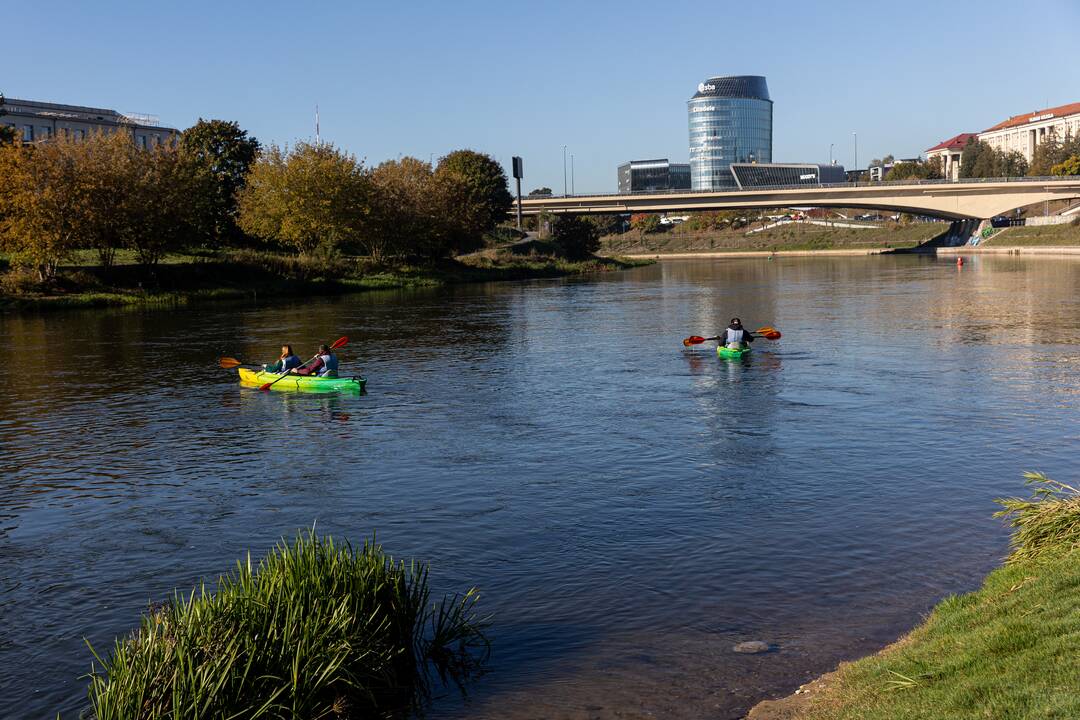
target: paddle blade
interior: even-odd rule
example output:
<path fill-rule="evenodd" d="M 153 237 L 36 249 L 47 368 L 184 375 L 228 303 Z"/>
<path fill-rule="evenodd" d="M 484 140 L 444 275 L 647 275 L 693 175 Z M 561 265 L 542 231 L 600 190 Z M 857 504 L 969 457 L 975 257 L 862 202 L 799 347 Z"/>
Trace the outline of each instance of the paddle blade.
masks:
<path fill-rule="evenodd" d="M 266 383 L 260 386 L 259 389 L 261 391 L 268 391 L 273 383 L 271 381 L 270 383 Z"/>
<path fill-rule="evenodd" d="M 699 336 L 691 336 L 683 340 L 684 346 L 688 346 L 693 345 L 700 344 L 706 341 L 706 338 Z"/>
<path fill-rule="evenodd" d="M 779 340 L 782 336 L 780 332 L 776 330 L 772 330 L 772 331 L 760 334 L 768 340 Z"/>
<path fill-rule="evenodd" d="M 770 326 L 766 326 L 759 328 L 755 334 L 766 335 L 773 332 L 778 332 L 776 329 Z"/>
<path fill-rule="evenodd" d="M 219 366 L 224 369 L 232 369 L 241 366 L 243 363 L 237 359 L 232 357 L 223 357 L 219 359 Z"/>
<path fill-rule="evenodd" d="M 337 349 L 347 344 L 348 342 L 348 336 L 343 336 L 333 343 L 330 347 L 330 349 Z"/>

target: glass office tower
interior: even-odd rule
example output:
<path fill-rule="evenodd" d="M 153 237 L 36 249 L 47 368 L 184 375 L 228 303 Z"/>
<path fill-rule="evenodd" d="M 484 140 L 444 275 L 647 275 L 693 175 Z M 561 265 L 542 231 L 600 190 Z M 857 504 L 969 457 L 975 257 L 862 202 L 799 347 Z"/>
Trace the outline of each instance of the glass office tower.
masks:
<path fill-rule="evenodd" d="M 691 179 L 691 188 L 697 190 L 733 188 L 736 184 L 730 169 L 731 163 L 770 163 L 772 159 L 772 120 L 773 104 L 770 98 L 765 76 L 722 76 L 710 78 L 699 84 L 697 93 L 688 101 Z"/>

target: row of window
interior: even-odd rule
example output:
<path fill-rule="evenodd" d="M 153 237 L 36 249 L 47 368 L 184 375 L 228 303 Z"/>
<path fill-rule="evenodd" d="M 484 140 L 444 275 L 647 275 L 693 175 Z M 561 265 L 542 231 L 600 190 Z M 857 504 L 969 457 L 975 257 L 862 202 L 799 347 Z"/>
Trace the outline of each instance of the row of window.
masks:
<path fill-rule="evenodd" d="M 48 126 L 34 126 L 30 124 L 24 124 L 20 126 L 14 123 L 5 123 L 10 127 L 21 128 L 22 140 L 27 143 L 38 141 L 47 140 L 53 136 L 52 128 Z M 136 134 L 135 139 L 137 146 L 143 149 L 164 144 L 165 142 L 160 136 L 154 135 Z M 86 136 L 86 130 L 77 128 L 72 129 L 66 128 L 59 128 L 60 134 L 64 137 L 68 137 L 78 141 L 84 140 Z"/>

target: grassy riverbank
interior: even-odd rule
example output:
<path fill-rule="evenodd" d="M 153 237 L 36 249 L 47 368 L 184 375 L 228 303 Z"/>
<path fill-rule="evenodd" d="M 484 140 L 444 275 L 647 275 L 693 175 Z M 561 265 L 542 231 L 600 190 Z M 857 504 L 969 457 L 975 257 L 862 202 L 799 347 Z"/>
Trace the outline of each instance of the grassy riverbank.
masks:
<path fill-rule="evenodd" d="M 559 277 L 620 270 L 641 265 L 648 261 L 606 257 L 571 260 L 553 255 L 517 255 L 495 252 L 424 264 L 375 263 L 363 258 L 337 256 L 330 258 L 302 257 L 255 251 L 237 251 L 210 256 L 170 255 L 152 269 L 133 264 L 122 254 L 111 269 L 89 264 L 94 256 L 88 253 L 77 255 L 71 264 L 61 267 L 56 280 L 41 284 L 31 272 L 14 269 L 0 276 L 0 309 L 178 305 L 219 300 L 293 296 L 332 295 L 374 290 L 431 287 L 453 284 Z"/>
<path fill-rule="evenodd" d="M 1012 227 L 1004 229 L 982 243 L 980 246 L 1013 246 L 1018 247 L 1041 246 L 1055 246 L 1059 247 L 1080 246 L 1080 221 L 1076 224 L 1071 224 L 1040 226 L 1024 226 Z"/>
<path fill-rule="evenodd" d="M 788 698 L 761 704 L 750 713 L 752 720 L 897 720 L 1011 718 L 1080 718 L 1080 493 L 1038 475 L 1027 476 L 1036 487 L 1037 499 L 1002 501 L 1014 527 L 1013 551 L 1005 565 L 991 573 L 979 591 L 943 600 L 920 627 L 877 654 L 852 663 L 847 663 Z"/>
<path fill-rule="evenodd" d="M 800 222 L 793 222 L 750 233 L 745 230 L 722 230 L 694 233 L 682 232 L 677 228 L 666 232 L 642 234 L 635 231 L 603 238 L 601 253 L 634 255 L 701 252 L 795 251 L 858 249 L 892 249 L 913 247 L 934 237 L 947 229 L 947 225 L 938 223 L 890 224 L 883 227 L 833 227 Z"/>

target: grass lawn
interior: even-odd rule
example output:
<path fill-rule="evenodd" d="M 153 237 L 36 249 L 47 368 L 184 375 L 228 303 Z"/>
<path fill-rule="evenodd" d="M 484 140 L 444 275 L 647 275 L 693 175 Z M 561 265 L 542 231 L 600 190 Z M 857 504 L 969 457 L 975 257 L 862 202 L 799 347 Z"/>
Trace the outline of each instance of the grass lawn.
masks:
<path fill-rule="evenodd" d="M 982 244 L 986 246 L 1073 246 L 1080 245 L 1080 225 L 1064 224 L 1066 225 L 1032 226 L 1021 226 L 1008 228 L 994 235 Z"/>
<path fill-rule="evenodd" d="M 728 230 L 697 233 L 682 233 L 678 229 L 657 233 L 641 235 L 635 231 L 603 238 L 601 253 L 638 254 L 654 254 L 696 252 L 721 252 L 891 248 L 913 247 L 934 237 L 947 229 L 947 225 L 939 223 L 918 223 L 904 226 L 892 224 L 881 228 L 853 228 L 831 227 L 802 223 L 791 223 L 757 232 L 748 233 L 744 230 Z"/>
<path fill-rule="evenodd" d="M 1012 500 L 1004 504 L 1012 510 L 1014 551 L 1005 565 L 991 573 L 977 592 L 944 599 L 920 627 L 878 654 L 845 665 L 824 679 L 823 688 L 808 695 L 809 700 L 788 715 L 752 714 L 754 718 L 784 717 L 811 720 L 1041 719 L 1080 719 L 1080 493 L 1038 475 L 1028 475 L 1041 497 L 1033 501 Z"/>

